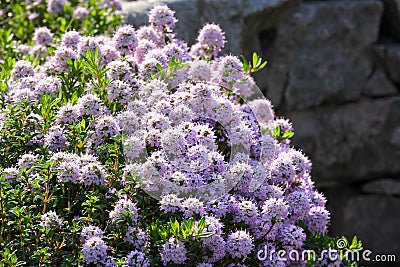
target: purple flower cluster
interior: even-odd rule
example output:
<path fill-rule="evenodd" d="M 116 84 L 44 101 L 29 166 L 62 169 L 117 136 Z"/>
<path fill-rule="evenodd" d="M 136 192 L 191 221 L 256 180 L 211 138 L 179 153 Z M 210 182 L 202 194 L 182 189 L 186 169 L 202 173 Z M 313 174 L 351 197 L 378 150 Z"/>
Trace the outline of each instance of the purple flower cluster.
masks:
<path fill-rule="evenodd" d="M 58 170 L 57 175 L 58 181 L 65 183 L 70 182 L 74 184 L 82 184 L 86 186 L 95 185 L 99 185 L 104 184 L 108 176 L 104 166 L 93 156 L 89 155 L 85 155 L 79 156 L 75 154 L 64 152 L 57 152 L 51 158 L 55 164 L 54 169 Z"/>

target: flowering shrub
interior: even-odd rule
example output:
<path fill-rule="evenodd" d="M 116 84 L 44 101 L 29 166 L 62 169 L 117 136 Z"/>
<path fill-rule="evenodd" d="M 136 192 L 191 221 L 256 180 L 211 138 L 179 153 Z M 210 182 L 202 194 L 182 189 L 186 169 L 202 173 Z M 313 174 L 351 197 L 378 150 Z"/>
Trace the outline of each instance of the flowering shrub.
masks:
<path fill-rule="evenodd" d="M 263 68 L 265 64 L 255 53 L 251 62 L 231 55 L 219 55 L 226 41 L 219 25 L 209 24 L 201 28 L 196 44 L 190 46 L 175 37 L 174 28 L 177 21 L 172 10 L 165 6 L 157 6 L 149 12 L 149 25 L 136 29 L 128 25 L 118 27 L 112 35 L 88 36 L 70 29 L 58 38 L 51 29 L 38 27 L 34 31 L 32 41 L 43 46 L 56 45 L 39 59 L 9 60 L 2 67 L 0 134 L 0 221 L 1 266 L 201 266 L 357 266 L 338 258 L 284 260 L 276 257 L 259 257 L 259 250 L 301 252 L 307 249 L 337 248 L 336 239 L 326 236 L 330 213 L 325 208 L 326 199 L 316 191 L 310 176 L 311 163 L 305 155 L 290 144 L 294 129 L 289 121 L 275 116 L 270 102 L 259 94 L 250 74 Z M 48 13 L 62 12 L 59 1 L 48 1 Z M 77 8 L 74 13 L 76 18 L 87 18 L 87 12 Z M 356 239 L 351 246 L 360 246 Z M 28 54 L 35 48 L 30 46 Z"/>

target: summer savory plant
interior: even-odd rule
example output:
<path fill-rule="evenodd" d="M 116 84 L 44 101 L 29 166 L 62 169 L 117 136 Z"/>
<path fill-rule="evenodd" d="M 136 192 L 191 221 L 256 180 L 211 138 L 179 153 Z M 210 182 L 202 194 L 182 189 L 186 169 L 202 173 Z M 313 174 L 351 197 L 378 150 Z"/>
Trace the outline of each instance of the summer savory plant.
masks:
<path fill-rule="evenodd" d="M 356 238 L 346 246 L 338 247 L 337 239 L 327 236 L 330 215 L 325 207 L 326 198 L 316 190 L 310 176 L 311 162 L 302 152 L 290 146 L 294 128 L 288 120 L 275 116 L 270 101 L 258 95 L 251 73 L 262 69 L 266 64 L 255 53 L 250 61 L 231 55 L 220 55 L 226 41 L 219 25 L 207 24 L 200 30 L 196 43 L 191 46 L 176 38 L 174 31 L 177 20 L 168 6 L 156 6 L 149 13 L 149 24 L 136 29 L 129 25 L 118 26 L 112 34 L 96 35 L 96 27 L 80 31 L 69 28 L 57 33 L 55 25 L 34 27 L 31 39 L 26 40 L 25 49 L 11 55 L 3 55 L 0 90 L 0 266 L 190 266 L 199 267 L 222 266 L 358 266 L 355 262 L 346 261 L 342 252 L 362 247 Z M 336 257 L 281 258 L 276 256 L 260 257 L 259 250 L 294 252 L 315 250 L 317 254 L 325 249 L 334 249 Z M 34 1 L 39 6 L 47 4 L 46 12 L 38 13 L 38 17 L 53 16 L 59 12 L 68 12 L 74 1 Z M 80 9 L 73 11 L 76 19 L 93 20 L 93 11 Z M 105 1 L 99 3 L 92 1 L 88 5 L 96 8 L 105 4 L 118 7 L 117 2 Z M 37 46 L 41 46 L 45 52 L 36 54 Z M 14 25 L 10 29 L 20 29 Z"/>

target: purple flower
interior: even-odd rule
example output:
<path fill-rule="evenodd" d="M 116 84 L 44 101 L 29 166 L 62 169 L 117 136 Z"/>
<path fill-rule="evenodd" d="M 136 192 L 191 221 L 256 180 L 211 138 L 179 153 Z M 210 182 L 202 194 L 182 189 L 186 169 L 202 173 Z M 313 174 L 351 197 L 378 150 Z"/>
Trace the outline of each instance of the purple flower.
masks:
<path fill-rule="evenodd" d="M 24 60 L 20 60 L 15 63 L 13 68 L 11 71 L 11 79 L 13 80 L 17 80 L 24 77 L 30 76 L 34 76 L 35 72 L 34 73 L 34 68 L 31 62 L 29 62 Z"/>
<path fill-rule="evenodd" d="M 74 30 L 70 30 L 70 31 L 65 32 L 63 36 L 62 37 L 62 45 L 63 45 L 74 50 L 77 50 L 79 42 L 81 37 L 80 33 Z"/>
<path fill-rule="evenodd" d="M 56 115 L 56 123 L 61 124 L 72 124 L 79 118 L 77 106 L 72 105 L 69 103 L 67 103 L 67 104 L 61 107 L 58 111 Z"/>
<path fill-rule="evenodd" d="M 149 15 L 149 23 L 156 29 L 162 32 L 170 32 L 175 28 L 175 24 L 177 20 L 174 16 L 175 12 L 170 9 L 165 5 L 159 5 L 150 10 Z"/>
<path fill-rule="evenodd" d="M 81 55 L 86 56 L 86 54 L 89 50 L 93 53 L 91 54 L 95 54 L 96 49 L 97 50 L 99 54 L 98 54 L 100 57 L 101 53 L 100 46 L 96 38 L 94 37 L 88 36 L 90 37 L 86 36 L 85 37 L 81 37 L 80 41 L 78 44 L 78 54 Z"/>
<path fill-rule="evenodd" d="M 104 108 L 102 102 L 98 96 L 90 93 L 87 94 L 82 96 L 78 99 L 78 100 L 76 104 L 77 106 L 79 116 L 102 116 Z"/>
<path fill-rule="evenodd" d="M 28 153 L 23 155 L 22 155 L 20 159 L 19 159 L 17 164 L 21 169 L 26 167 L 26 168 L 30 169 L 29 168 L 33 167 L 33 163 L 37 161 L 38 159 L 37 155 L 34 155 L 30 153 Z"/>
<path fill-rule="evenodd" d="M 48 12 L 53 15 L 56 15 L 63 12 L 65 3 L 68 1 L 66 0 L 47 0 L 47 12 Z"/>
<path fill-rule="evenodd" d="M 97 237 L 102 238 L 104 237 L 104 233 L 99 227 L 91 225 L 88 226 L 83 228 L 81 234 L 81 242 L 83 242 L 83 243 L 92 237 Z"/>
<path fill-rule="evenodd" d="M 18 177 L 19 173 L 19 170 L 16 168 L 13 167 L 9 168 L 5 168 L 1 173 L 1 175 L 5 178 L 6 182 L 10 184 L 16 181 Z"/>
<path fill-rule="evenodd" d="M 306 238 L 306 235 L 301 227 L 294 225 L 290 224 L 288 225 L 284 225 L 280 230 L 279 239 L 283 246 L 288 249 L 300 249 L 303 245 L 304 242 Z"/>
<path fill-rule="evenodd" d="M 311 207 L 311 208 L 308 215 L 305 220 L 308 230 L 314 233 L 325 233 L 327 230 L 327 226 L 330 220 L 330 214 L 328 210 L 324 207 L 318 206 L 313 206 L 315 207 Z"/>
<path fill-rule="evenodd" d="M 253 240 L 251 236 L 245 231 L 240 230 L 230 234 L 226 242 L 227 248 L 226 246 L 226 251 L 230 254 L 232 258 L 245 258 L 250 254 L 252 253 L 253 247 Z"/>
<path fill-rule="evenodd" d="M 137 40 L 135 29 L 130 25 L 126 25 L 119 27 L 113 37 L 113 39 L 116 49 L 123 55 L 134 55 L 136 47 L 137 47 L 138 43 L 138 38 Z"/>
<path fill-rule="evenodd" d="M 136 250 L 129 253 L 124 263 L 126 266 L 131 267 L 150 267 L 150 262 L 149 260 L 144 253 Z"/>
<path fill-rule="evenodd" d="M 86 17 L 90 15 L 90 11 L 85 7 L 80 7 L 82 6 L 78 7 L 74 10 L 73 17 L 74 18 L 78 20 L 82 20 L 86 18 Z"/>
<path fill-rule="evenodd" d="M 165 267 L 169 262 L 171 262 L 177 264 L 183 264 L 186 262 L 187 256 L 186 257 L 187 251 L 184 244 L 184 243 L 179 240 L 171 238 L 168 241 L 162 245 L 161 252 L 160 251 L 161 256 L 161 260 L 163 261 Z"/>
<path fill-rule="evenodd" d="M 48 45 L 52 42 L 53 38 L 53 35 L 50 30 L 46 27 L 39 27 L 41 28 L 36 28 L 33 36 L 33 40 L 35 44 L 40 45 L 44 45 L 44 46 Z"/>
<path fill-rule="evenodd" d="M 44 138 L 45 140 L 44 142 L 47 147 L 48 152 L 49 151 L 53 151 L 53 152 L 62 150 L 66 148 L 69 144 L 64 132 L 64 128 L 58 125 L 54 125 L 49 129 Z"/>
<path fill-rule="evenodd" d="M 195 198 L 188 198 L 183 201 L 182 206 L 184 213 L 184 217 L 189 218 L 195 216 L 193 215 L 198 215 L 203 216 L 205 212 L 205 209 L 203 203 L 199 199 Z"/>
<path fill-rule="evenodd" d="M 197 37 L 198 44 L 192 50 L 192 54 L 194 51 L 197 56 L 210 58 L 212 57 L 216 57 L 223 48 L 225 43 L 225 36 L 223 32 L 219 26 L 215 24 L 205 24 L 199 32 L 198 39 Z"/>
<path fill-rule="evenodd" d="M 35 91 L 38 94 L 44 94 L 48 93 L 49 95 L 54 96 L 58 93 L 61 87 L 61 81 L 60 79 L 56 77 L 49 76 L 39 80 L 36 86 Z"/>
<path fill-rule="evenodd" d="M 261 213 L 263 218 L 267 221 L 271 221 L 272 219 L 281 220 L 285 219 L 287 217 L 288 213 L 288 206 L 286 202 L 283 200 L 284 199 L 271 197 L 265 201 L 263 206 L 262 207 L 262 211 Z"/>
<path fill-rule="evenodd" d="M 104 184 L 106 179 L 107 175 L 105 168 L 99 163 L 94 163 L 89 163 L 81 167 L 80 176 L 80 180 L 85 186 L 96 185 L 100 185 Z"/>
<path fill-rule="evenodd" d="M 107 250 L 108 248 L 106 244 L 100 237 L 94 236 L 85 241 L 85 242 L 82 249 L 83 259 L 87 264 L 97 264 L 105 260 L 105 259 L 107 255 Z"/>
<path fill-rule="evenodd" d="M 134 203 L 129 199 L 125 197 L 117 201 L 115 205 L 114 210 L 110 212 L 109 216 L 112 222 L 116 222 L 118 220 L 125 219 L 130 224 L 134 224 L 137 222 L 138 218 L 138 208 L 137 208 L 135 203 Z"/>

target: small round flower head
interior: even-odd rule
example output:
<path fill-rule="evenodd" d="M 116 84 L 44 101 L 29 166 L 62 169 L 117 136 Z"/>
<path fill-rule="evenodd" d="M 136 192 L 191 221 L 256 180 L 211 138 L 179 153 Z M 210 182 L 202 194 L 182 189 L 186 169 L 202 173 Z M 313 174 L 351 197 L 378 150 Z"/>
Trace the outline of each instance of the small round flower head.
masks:
<path fill-rule="evenodd" d="M 149 77 L 150 73 L 153 74 L 155 74 L 159 72 L 158 68 L 157 67 L 158 65 L 162 65 L 162 62 L 158 61 L 157 59 L 148 57 L 146 55 L 146 59 L 140 64 L 139 65 L 139 73 L 141 74 L 141 78 L 146 79 Z"/>
<path fill-rule="evenodd" d="M 219 26 L 214 24 L 207 24 L 199 31 L 199 35 L 197 39 L 199 47 L 198 46 L 199 51 L 198 52 L 200 57 L 202 56 L 210 58 L 212 57 L 216 57 L 223 48 L 225 43 L 225 36 L 223 32 Z"/>
<path fill-rule="evenodd" d="M 182 199 L 177 197 L 175 194 L 169 194 L 161 197 L 160 204 L 161 205 L 160 209 L 165 212 L 175 212 L 179 211 L 181 206 L 182 206 Z"/>
<path fill-rule="evenodd" d="M 6 168 L 1 172 L 1 176 L 3 176 L 5 178 L 6 182 L 11 184 L 17 180 L 19 174 L 19 170 L 17 168 L 11 167 L 10 168 Z"/>
<path fill-rule="evenodd" d="M 303 219 L 308 213 L 310 209 L 310 200 L 308 196 L 305 192 L 301 191 L 295 191 L 290 193 L 285 197 L 289 206 L 289 212 L 292 218 L 297 219 L 295 220 Z"/>
<path fill-rule="evenodd" d="M 61 39 L 62 45 L 63 45 L 69 48 L 71 48 L 75 50 L 77 50 L 79 42 L 81 37 L 80 33 L 74 30 L 70 30 L 70 31 L 65 32 L 62 37 L 62 41 Z"/>
<path fill-rule="evenodd" d="M 88 16 L 90 15 L 90 11 L 85 7 L 80 6 L 75 9 L 73 14 L 73 18 L 79 20 L 83 20 Z"/>
<path fill-rule="evenodd" d="M 289 153 L 285 152 L 279 154 L 277 158 L 271 163 L 270 170 L 271 181 L 275 184 L 278 184 L 282 182 L 285 182 L 290 184 L 294 179 L 296 175 L 296 171 L 293 165 L 292 160 L 292 159 Z"/>
<path fill-rule="evenodd" d="M 120 133 L 120 129 L 117 120 L 112 116 L 103 116 L 96 121 L 95 128 L 96 134 L 98 138 L 102 139 L 106 138 L 110 138 L 116 136 Z"/>
<path fill-rule="evenodd" d="M 119 27 L 113 37 L 113 39 L 116 49 L 123 55 L 134 55 L 136 47 L 137 47 L 138 43 L 138 38 L 137 40 L 135 29 L 130 25 L 126 25 Z"/>
<path fill-rule="evenodd" d="M 83 242 L 83 243 L 87 240 L 92 237 L 96 237 L 103 238 L 104 234 L 104 233 L 99 227 L 91 225 L 88 226 L 83 228 L 81 234 L 81 242 Z"/>
<path fill-rule="evenodd" d="M 62 183 L 66 183 L 70 182 L 74 184 L 76 184 L 81 180 L 80 173 L 80 167 L 75 158 L 73 160 L 71 157 L 71 161 L 69 160 L 65 160 L 60 162 L 56 168 L 60 170 L 57 174 L 58 181 Z"/>
<path fill-rule="evenodd" d="M 256 204 L 251 201 L 247 200 L 245 200 L 240 202 L 239 202 L 237 215 L 238 221 L 242 221 L 249 225 L 250 225 L 255 222 L 256 218 L 257 220 L 258 212 Z"/>
<path fill-rule="evenodd" d="M 252 237 L 245 231 L 239 230 L 235 232 L 234 232 L 229 235 L 227 240 L 226 242 L 227 248 L 226 246 L 227 253 L 229 253 L 230 254 L 232 258 L 246 258 L 252 252 L 253 248 L 253 241 Z"/>
<path fill-rule="evenodd" d="M 17 165 L 20 167 L 18 168 L 23 168 L 25 167 L 30 168 L 34 165 L 32 164 L 38 160 L 38 157 L 35 155 L 28 153 L 23 155 L 22 155 L 20 159 L 19 158 Z"/>
<path fill-rule="evenodd" d="M 162 51 L 165 53 L 167 59 L 170 60 L 174 57 L 178 60 L 183 61 L 187 56 L 187 50 L 186 50 L 181 46 L 177 43 L 173 42 L 175 43 L 169 43 L 165 46 L 164 47 Z"/>
<path fill-rule="evenodd" d="M 44 46 L 48 45 L 52 42 L 53 38 L 53 35 L 50 30 L 46 27 L 39 27 L 41 28 L 36 28 L 34 33 L 33 40 L 36 45 L 44 45 Z"/>
<path fill-rule="evenodd" d="M 165 44 L 165 40 L 162 34 L 159 32 L 153 27 L 145 25 L 146 26 L 141 26 L 137 31 L 137 38 L 140 40 L 138 41 L 143 40 L 145 39 L 151 41 L 158 47 L 163 47 Z"/>
<path fill-rule="evenodd" d="M 15 63 L 11 72 L 11 79 L 16 81 L 17 80 L 24 77 L 30 76 L 34 76 L 35 72 L 34 71 L 34 67 L 31 62 L 29 62 L 24 60 L 20 60 Z"/>
<path fill-rule="evenodd" d="M 150 10 L 149 15 L 149 21 L 150 25 L 154 27 L 156 29 L 162 32 L 170 32 L 174 30 L 176 21 L 178 20 L 173 16 L 175 12 L 170 9 L 165 5 L 159 5 Z"/>
<path fill-rule="evenodd" d="M 48 152 L 49 151 L 53 151 L 53 152 L 62 150 L 66 148 L 69 144 L 64 132 L 64 128 L 58 125 L 54 125 L 49 129 L 44 138 L 46 142 L 44 142 L 47 147 Z"/>
<path fill-rule="evenodd" d="M 37 84 L 35 90 L 37 94 L 44 94 L 48 93 L 49 95 L 53 96 L 58 93 L 61 87 L 61 81 L 59 78 L 51 76 L 49 76 L 42 79 L 40 79 Z"/>
<path fill-rule="evenodd" d="M 78 113 L 77 106 L 67 103 L 67 104 L 63 106 L 57 111 L 56 118 L 56 123 L 59 124 L 73 124 L 77 120 L 79 116 Z"/>
<path fill-rule="evenodd" d="M 239 80 L 239 79 L 243 79 L 244 75 L 242 71 L 243 66 L 241 62 L 237 57 L 229 55 L 225 56 L 220 59 L 221 61 L 217 63 L 218 72 L 214 73 L 217 74 L 217 78 L 221 79 L 225 84 L 230 84 Z"/>
<path fill-rule="evenodd" d="M 19 82 L 16 87 L 13 87 L 18 90 L 22 90 L 26 89 L 31 91 L 35 91 L 35 88 L 40 81 L 37 76 L 29 76 L 21 78 Z"/>
<path fill-rule="evenodd" d="M 309 159 L 301 152 L 293 149 L 290 149 L 288 153 L 289 153 L 292 160 L 292 163 L 294 167 L 295 171 L 297 175 L 302 175 L 305 173 L 309 173 L 311 170 L 311 163 Z"/>
<path fill-rule="evenodd" d="M 109 101 L 116 101 L 121 104 L 124 105 L 128 104 L 134 92 L 132 92 L 132 87 L 126 82 L 118 80 L 114 80 L 106 87 L 106 91 L 108 96 Z"/>
<path fill-rule="evenodd" d="M 187 219 L 188 218 L 192 217 L 197 214 L 198 215 L 203 216 L 205 212 L 205 209 L 203 203 L 199 199 L 195 198 L 188 198 L 182 202 L 182 207 L 184 210 L 184 215 Z"/>
<path fill-rule="evenodd" d="M 148 53 L 156 48 L 156 44 L 152 41 L 147 39 L 141 39 L 139 41 L 135 51 L 135 56 L 139 63 L 144 60 L 145 57 L 147 53 Z"/>
<path fill-rule="evenodd" d="M 187 251 L 185 247 L 184 243 L 179 240 L 172 238 L 170 238 L 167 242 L 162 245 L 161 252 L 161 258 L 164 264 L 165 265 L 166 265 L 171 262 L 177 264 L 183 264 L 186 262 L 187 258 L 186 253 L 187 255 Z"/>
<path fill-rule="evenodd" d="M 109 216 L 112 222 L 116 222 L 117 220 L 124 219 L 128 221 L 128 223 L 136 223 L 138 219 L 138 209 L 135 204 L 129 199 L 125 197 L 124 197 L 119 200 L 116 203 L 113 211 L 110 212 Z"/>
<path fill-rule="evenodd" d="M 308 216 L 306 216 L 305 220 L 307 227 L 308 230 L 314 233 L 324 233 L 327 231 L 327 227 L 329 223 L 330 219 L 330 214 L 328 210 L 324 207 L 318 206 L 312 206 L 310 210 Z"/>
<path fill-rule="evenodd" d="M 81 38 L 79 43 L 78 44 L 78 54 L 81 55 L 85 56 L 89 49 L 94 55 L 96 50 L 97 50 L 100 56 L 101 54 L 100 46 L 95 37 L 87 36 Z"/>
<path fill-rule="evenodd" d="M 146 255 L 142 252 L 136 250 L 134 251 L 133 251 L 128 254 L 124 263 L 125 266 L 132 267 L 139 267 L 137 266 L 144 267 L 150 267 L 150 262 Z"/>
<path fill-rule="evenodd" d="M 64 9 L 64 6 L 67 1 L 68 0 L 47 0 L 47 12 L 53 15 L 56 15 L 62 13 Z"/>
<path fill-rule="evenodd" d="M 282 199 L 281 198 L 277 199 L 278 198 L 271 197 L 265 201 L 263 206 L 262 207 L 262 217 L 263 217 L 265 221 L 271 221 L 272 219 L 281 220 L 285 219 L 287 217 L 288 213 L 288 206 L 286 202 Z"/>
<path fill-rule="evenodd" d="M 207 81 L 210 80 L 212 75 L 211 66 L 207 61 L 202 60 L 198 60 L 196 61 L 190 62 L 189 68 L 189 72 L 188 74 L 190 79 L 195 82 Z"/>
<path fill-rule="evenodd" d="M 196 267 L 212 267 L 214 266 L 210 263 L 199 263 L 199 265 L 198 263 Z"/>
<path fill-rule="evenodd" d="M 280 230 L 279 238 L 284 247 L 288 248 L 289 249 L 298 249 L 302 247 L 304 242 L 306 238 L 306 235 L 301 227 L 294 225 L 290 224 L 288 225 L 284 225 Z"/>
<path fill-rule="evenodd" d="M 115 45 L 109 44 L 103 44 L 105 45 L 100 45 L 100 49 L 102 52 L 101 64 L 102 66 L 106 66 L 109 63 L 120 58 L 120 54 L 114 46 Z"/>
<path fill-rule="evenodd" d="M 55 71 L 60 72 L 68 72 L 69 70 L 68 64 L 66 59 L 76 59 L 78 56 L 76 52 L 71 48 L 69 48 L 65 46 L 60 46 L 55 50 L 54 55 L 53 61 L 49 61 L 45 62 L 48 64 L 52 64 L 48 67 L 56 69 L 55 70 Z"/>
<path fill-rule="evenodd" d="M 77 105 L 78 113 L 81 116 L 101 116 L 103 113 L 104 106 L 103 108 L 102 102 L 98 96 L 90 93 L 85 95 L 84 95 L 79 98 L 76 105 Z"/>
<path fill-rule="evenodd" d="M 85 186 L 96 185 L 100 185 L 104 184 L 105 181 L 107 176 L 105 169 L 100 163 L 90 163 L 81 167 L 80 180 Z"/>
<path fill-rule="evenodd" d="M 100 237 L 94 236 L 85 241 L 85 242 L 82 249 L 83 259 L 87 264 L 96 264 L 100 263 L 106 259 L 108 246 L 106 244 Z"/>
<path fill-rule="evenodd" d="M 49 211 L 47 212 L 41 216 L 41 220 L 40 224 L 41 226 L 46 228 L 46 230 L 49 230 L 54 227 L 61 227 L 64 225 L 60 217 L 53 211 Z"/>
<path fill-rule="evenodd" d="M 132 74 L 133 72 L 132 68 L 130 67 L 128 62 L 120 60 L 115 60 L 107 64 L 107 70 L 108 68 L 107 74 L 109 77 L 115 80 L 128 81 L 128 82 L 133 80 Z"/>

